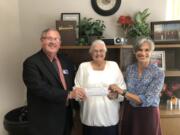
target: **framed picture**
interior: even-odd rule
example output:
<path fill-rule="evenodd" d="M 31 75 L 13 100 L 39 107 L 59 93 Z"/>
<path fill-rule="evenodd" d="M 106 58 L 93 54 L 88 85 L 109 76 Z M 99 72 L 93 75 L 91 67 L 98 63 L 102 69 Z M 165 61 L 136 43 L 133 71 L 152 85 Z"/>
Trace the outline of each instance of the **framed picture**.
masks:
<path fill-rule="evenodd" d="M 175 20 L 177 21 L 163 21 L 155 22 L 151 22 L 151 34 L 152 38 L 156 44 L 173 44 L 180 43 L 180 20 Z"/>
<path fill-rule="evenodd" d="M 165 51 L 154 51 L 152 54 L 150 61 L 152 63 L 157 65 L 161 70 L 165 70 Z"/>
<path fill-rule="evenodd" d="M 61 20 L 64 21 L 76 21 L 76 37 L 78 40 L 79 36 L 79 28 L 78 28 L 80 21 L 80 13 L 61 13 Z"/>

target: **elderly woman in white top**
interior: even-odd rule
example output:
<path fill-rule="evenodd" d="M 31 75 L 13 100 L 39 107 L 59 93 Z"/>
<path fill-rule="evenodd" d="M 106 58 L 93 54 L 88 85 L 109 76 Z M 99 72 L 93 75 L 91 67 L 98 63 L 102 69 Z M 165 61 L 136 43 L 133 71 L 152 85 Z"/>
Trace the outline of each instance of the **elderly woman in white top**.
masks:
<path fill-rule="evenodd" d="M 92 57 L 92 61 L 86 62 L 81 63 L 77 72 L 75 79 L 75 89 L 77 92 L 83 90 L 85 95 L 83 95 L 83 92 L 79 92 L 79 98 L 81 99 L 80 104 L 80 111 L 81 121 L 83 125 L 83 135 L 118 135 L 118 131 L 119 113 L 120 106 L 119 102 L 123 100 L 123 96 L 119 95 L 115 98 L 111 99 L 111 94 L 108 94 L 108 89 L 110 85 L 114 84 L 118 85 L 121 89 L 126 89 L 126 87 L 122 73 L 120 69 L 119 68 L 117 63 L 113 61 L 109 61 L 105 60 L 105 58 L 107 50 L 105 43 L 101 40 L 95 40 L 92 44 L 89 51 Z"/>

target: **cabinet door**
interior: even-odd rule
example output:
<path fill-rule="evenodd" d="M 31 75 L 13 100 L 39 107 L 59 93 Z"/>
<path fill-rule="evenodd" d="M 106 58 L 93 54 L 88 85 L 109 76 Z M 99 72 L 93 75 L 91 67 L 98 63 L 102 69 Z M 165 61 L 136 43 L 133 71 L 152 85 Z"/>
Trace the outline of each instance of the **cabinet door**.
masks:
<path fill-rule="evenodd" d="M 90 55 L 89 54 L 88 49 L 64 49 L 60 51 L 64 53 L 62 54 L 65 54 L 76 66 L 77 67 L 78 67 L 80 63 L 87 61 L 90 61 L 91 59 Z"/>
<path fill-rule="evenodd" d="M 180 55 L 180 48 L 175 48 L 171 47 L 173 48 L 159 48 L 155 50 L 165 51 L 165 66 L 166 64 L 165 73 L 166 77 L 165 78 L 165 84 L 162 91 L 161 92 L 161 103 L 166 103 L 166 100 L 170 99 L 173 96 L 180 98 L 180 59 L 179 61 Z M 167 46 L 170 47 L 170 46 L 171 45 Z"/>
<path fill-rule="evenodd" d="M 132 48 L 121 48 L 120 59 L 120 66 L 123 72 L 126 71 L 127 66 L 130 65 L 136 61 L 135 58 L 135 56 L 133 52 Z"/>
<path fill-rule="evenodd" d="M 90 61 L 91 59 L 91 57 L 89 53 L 89 46 L 82 47 L 82 48 L 78 46 L 72 46 L 72 47 L 71 49 L 68 45 L 67 49 L 66 47 L 62 47 L 64 48 L 60 51 L 63 53 L 78 67 L 80 63 L 87 61 Z M 115 47 L 114 49 L 114 46 L 110 47 L 112 46 L 107 46 L 106 60 L 110 60 L 115 61 L 120 65 L 120 50 L 122 49 L 118 48 L 119 46 L 117 48 Z"/>
<path fill-rule="evenodd" d="M 180 135 L 180 118 L 161 118 L 161 126 L 163 134 L 164 135 Z"/>

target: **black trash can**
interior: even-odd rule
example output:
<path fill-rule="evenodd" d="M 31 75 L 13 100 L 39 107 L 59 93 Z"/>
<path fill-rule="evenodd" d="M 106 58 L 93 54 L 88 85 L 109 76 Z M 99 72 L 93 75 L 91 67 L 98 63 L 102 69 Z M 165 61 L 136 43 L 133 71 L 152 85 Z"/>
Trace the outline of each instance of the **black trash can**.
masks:
<path fill-rule="evenodd" d="M 28 127 L 29 123 L 27 117 L 27 106 L 22 106 L 24 107 L 20 107 L 13 110 L 7 113 L 4 117 L 4 128 L 8 131 L 9 135 L 29 135 L 28 131 Z"/>

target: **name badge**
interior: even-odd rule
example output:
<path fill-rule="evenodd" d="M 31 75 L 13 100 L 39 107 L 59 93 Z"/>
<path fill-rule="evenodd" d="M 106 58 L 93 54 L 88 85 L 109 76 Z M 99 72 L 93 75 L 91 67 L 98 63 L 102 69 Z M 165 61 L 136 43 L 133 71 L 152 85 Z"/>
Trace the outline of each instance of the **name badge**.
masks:
<path fill-rule="evenodd" d="M 68 75 L 69 73 L 68 69 L 63 69 L 63 74 Z"/>

